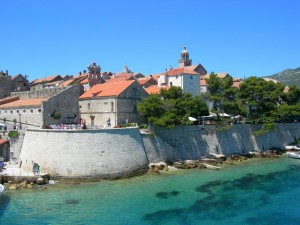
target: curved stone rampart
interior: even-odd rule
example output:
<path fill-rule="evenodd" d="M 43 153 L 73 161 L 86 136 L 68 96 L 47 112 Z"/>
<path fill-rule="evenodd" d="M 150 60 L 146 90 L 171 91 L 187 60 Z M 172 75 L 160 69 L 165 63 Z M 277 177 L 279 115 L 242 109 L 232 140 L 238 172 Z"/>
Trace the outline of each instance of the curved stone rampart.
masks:
<path fill-rule="evenodd" d="M 52 177 L 71 178 L 113 179 L 115 178 L 131 176 L 143 173 L 147 170 L 148 162 L 147 157 L 145 153 L 141 136 L 137 128 L 129 129 L 88 130 L 55 130 L 27 129 L 25 136 L 20 157 L 21 168 L 25 171 L 32 171 L 33 163 L 39 163 L 41 173 L 49 173 Z"/>
<path fill-rule="evenodd" d="M 227 155 L 245 153 L 255 150 L 266 150 L 275 148 L 279 148 L 283 149 L 285 145 L 289 145 L 296 139 L 300 138 L 300 123 L 293 124 L 278 124 L 275 130 L 264 133 L 258 136 L 253 135 L 258 131 L 262 129 L 262 125 L 235 125 L 219 127 L 217 126 L 180 126 L 170 129 L 159 128 L 157 127 L 153 129 L 155 135 L 151 134 L 140 134 L 138 128 L 113 129 L 101 130 L 52 130 L 30 129 L 26 130 L 19 162 L 22 161 L 21 166 L 24 171 L 32 171 L 32 166 L 34 162 L 39 164 L 43 173 L 48 173 L 53 177 L 76 178 L 82 179 L 86 178 L 103 179 L 111 179 L 132 176 L 146 172 L 148 164 L 162 161 L 171 162 L 206 157 L 213 153 L 217 153 Z"/>

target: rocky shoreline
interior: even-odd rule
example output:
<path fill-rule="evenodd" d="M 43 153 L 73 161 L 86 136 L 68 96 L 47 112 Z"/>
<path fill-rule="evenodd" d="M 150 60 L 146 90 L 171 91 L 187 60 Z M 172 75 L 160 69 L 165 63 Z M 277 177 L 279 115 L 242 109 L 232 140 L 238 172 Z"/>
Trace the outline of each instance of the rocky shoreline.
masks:
<path fill-rule="evenodd" d="M 171 169 L 193 169 L 197 168 L 202 169 L 208 168 L 209 169 L 216 169 L 216 170 L 220 169 L 222 164 L 234 165 L 237 161 L 238 162 L 244 161 L 253 158 L 279 158 L 279 155 L 281 155 L 286 151 L 278 150 L 272 150 L 264 152 L 256 151 L 250 153 L 239 155 L 223 156 L 225 155 L 213 155 L 212 157 L 200 159 L 198 160 L 187 160 L 170 163 L 169 164 L 165 162 L 153 163 L 149 164 L 149 168 L 148 173 L 153 174 L 160 174 L 161 171 L 168 171 Z"/>
<path fill-rule="evenodd" d="M 188 160 L 169 163 L 164 162 L 154 163 L 150 163 L 148 167 L 148 174 L 160 174 L 164 172 L 172 170 L 185 169 L 196 169 L 194 168 L 203 169 L 207 168 L 210 169 L 221 169 L 221 166 L 225 164 L 228 165 L 233 165 L 236 163 L 251 159 L 252 158 L 279 158 L 279 155 L 281 155 L 286 151 L 274 150 L 269 150 L 271 151 L 261 152 L 257 151 L 246 154 L 238 155 L 225 156 L 221 154 L 215 155 L 217 154 L 212 155 L 209 157 L 197 160 Z M 45 177 L 38 177 L 34 180 L 25 179 L 19 182 L 14 182 L 10 180 L 6 180 L 1 182 L 5 187 L 6 190 L 16 190 L 25 189 L 42 190 L 46 189 L 48 184 L 52 184 L 55 182 L 50 179 L 50 174 Z M 76 183 L 80 183 L 85 181 L 78 182 L 78 180 L 74 181 Z M 66 183 L 72 183 L 69 179 Z"/>

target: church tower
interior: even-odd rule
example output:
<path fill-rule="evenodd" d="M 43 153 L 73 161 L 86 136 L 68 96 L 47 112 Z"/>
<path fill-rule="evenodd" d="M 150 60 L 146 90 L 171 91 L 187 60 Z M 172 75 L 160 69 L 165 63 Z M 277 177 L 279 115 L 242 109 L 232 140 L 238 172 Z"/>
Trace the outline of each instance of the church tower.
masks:
<path fill-rule="evenodd" d="M 87 68 L 88 68 L 88 80 L 90 88 L 95 85 L 101 83 L 102 83 L 101 74 L 101 69 L 99 65 L 97 65 L 94 61 L 92 65 L 91 63 Z"/>
<path fill-rule="evenodd" d="M 193 60 L 189 59 L 189 54 L 187 50 L 186 51 L 186 46 L 183 46 L 183 49 L 181 53 L 181 58 L 179 61 L 178 59 L 179 67 L 180 68 L 188 66 L 191 66 L 192 65 L 192 61 Z"/>

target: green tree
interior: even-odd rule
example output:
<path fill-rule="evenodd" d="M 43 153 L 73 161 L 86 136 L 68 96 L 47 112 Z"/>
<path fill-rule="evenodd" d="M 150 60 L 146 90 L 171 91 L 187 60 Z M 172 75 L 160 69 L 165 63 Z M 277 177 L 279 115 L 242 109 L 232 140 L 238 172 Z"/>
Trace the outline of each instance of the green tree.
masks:
<path fill-rule="evenodd" d="M 213 108 L 212 110 L 216 112 L 223 112 L 234 115 L 238 115 L 243 114 L 243 110 L 240 103 L 238 97 L 237 99 L 238 89 L 237 87 L 232 87 L 233 82 L 233 78 L 230 76 L 228 76 L 224 78 L 219 78 L 216 74 L 212 73 L 211 73 L 209 77 L 206 79 L 208 91 L 208 92 L 209 93 L 204 96 L 213 102 Z"/>
<path fill-rule="evenodd" d="M 275 83 L 271 81 L 265 81 L 263 78 L 251 77 L 245 80 L 240 86 L 239 93 L 238 91 L 238 96 L 241 102 L 241 104 L 248 108 L 249 115 L 253 120 L 261 121 L 265 118 L 274 116 L 273 113 L 276 109 L 278 105 L 282 104 L 282 99 L 284 96 L 283 90 L 285 85 L 279 83 Z"/>
<path fill-rule="evenodd" d="M 155 125 L 169 128 L 178 125 L 183 125 L 193 123 L 188 120 L 188 117 L 192 117 L 199 118 L 197 116 L 208 115 L 208 109 L 205 103 L 201 100 L 199 96 L 194 97 L 189 93 L 184 93 L 180 87 L 171 87 L 169 90 L 163 89 L 160 91 L 160 95 L 151 95 L 138 104 L 138 110 L 141 115 L 144 115 L 147 120 Z"/>

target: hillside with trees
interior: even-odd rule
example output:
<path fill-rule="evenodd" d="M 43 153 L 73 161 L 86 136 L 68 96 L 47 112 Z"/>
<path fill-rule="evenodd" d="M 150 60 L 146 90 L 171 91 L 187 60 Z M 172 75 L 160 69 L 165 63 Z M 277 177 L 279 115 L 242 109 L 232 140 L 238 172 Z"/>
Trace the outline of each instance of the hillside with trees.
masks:
<path fill-rule="evenodd" d="M 295 69 L 287 69 L 281 72 L 268 76 L 265 77 L 270 78 L 277 80 L 283 84 L 289 86 L 293 84 L 297 86 L 298 87 L 300 87 L 300 67 L 299 67 Z"/>

